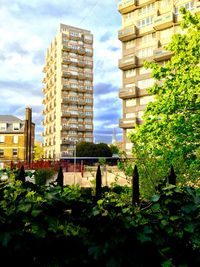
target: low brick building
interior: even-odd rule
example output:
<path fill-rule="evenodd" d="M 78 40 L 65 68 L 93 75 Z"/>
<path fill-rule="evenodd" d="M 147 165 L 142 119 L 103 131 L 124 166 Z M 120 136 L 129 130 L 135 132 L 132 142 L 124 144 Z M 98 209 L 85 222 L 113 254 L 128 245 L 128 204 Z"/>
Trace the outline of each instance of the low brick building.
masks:
<path fill-rule="evenodd" d="M 16 164 L 19 161 L 31 162 L 33 158 L 34 141 L 35 135 L 35 125 L 32 121 L 32 111 L 30 108 L 26 108 L 26 116 L 24 121 L 14 116 L 10 115 L 0 115 L 0 169 L 10 165 L 11 161 Z"/>

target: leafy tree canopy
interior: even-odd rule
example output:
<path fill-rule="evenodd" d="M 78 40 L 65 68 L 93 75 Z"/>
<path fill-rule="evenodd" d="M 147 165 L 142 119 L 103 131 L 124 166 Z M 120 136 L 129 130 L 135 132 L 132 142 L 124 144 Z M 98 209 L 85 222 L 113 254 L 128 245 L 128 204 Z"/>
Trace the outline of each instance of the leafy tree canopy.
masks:
<path fill-rule="evenodd" d="M 81 142 L 77 144 L 76 149 L 76 153 L 77 157 L 111 157 L 112 155 L 112 154 L 111 150 L 107 144 L 103 143 L 95 144 L 91 142 Z"/>
<path fill-rule="evenodd" d="M 38 143 L 37 142 L 34 146 L 34 159 L 35 161 L 40 160 L 43 158 L 43 153 L 44 151 L 42 145 L 41 145 Z"/>
<path fill-rule="evenodd" d="M 182 8 L 182 11 L 184 20 L 181 26 L 182 30 L 179 34 L 174 35 L 171 42 L 167 47 L 173 54 L 172 58 L 164 66 L 154 62 L 145 62 L 145 67 L 152 69 L 152 76 L 156 81 L 153 87 L 148 89 L 149 94 L 155 96 L 154 101 L 148 104 L 143 118 L 144 122 L 141 126 L 137 126 L 135 132 L 131 134 L 130 138 L 134 144 L 133 152 L 136 156 L 141 158 L 145 156 L 152 158 L 163 159 L 168 165 L 175 164 L 179 158 L 189 167 L 194 166 L 198 159 L 200 140 L 200 18 L 196 15 L 192 15 Z"/>

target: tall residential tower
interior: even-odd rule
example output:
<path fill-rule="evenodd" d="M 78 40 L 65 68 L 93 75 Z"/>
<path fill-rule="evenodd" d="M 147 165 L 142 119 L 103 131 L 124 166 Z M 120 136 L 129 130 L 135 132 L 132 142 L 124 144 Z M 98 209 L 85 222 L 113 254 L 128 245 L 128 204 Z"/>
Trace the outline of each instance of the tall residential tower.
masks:
<path fill-rule="evenodd" d="M 66 25 L 60 24 L 60 30 L 52 42 L 46 53 L 46 61 L 44 69 L 45 76 L 43 80 L 44 86 L 43 90 L 44 96 L 43 102 L 44 106 L 43 115 L 44 113 L 44 122 L 43 120 L 44 130 L 43 134 L 44 138 L 44 157 L 49 158 L 58 159 L 69 156 L 72 156 L 75 148 L 75 143 L 81 141 L 93 142 L 93 36 L 90 31 Z"/>
<path fill-rule="evenodd" d="M 200 1 L 176 0 L 122 0 L 118 5 L 118 9 L 122 16 L 122 28 L 118 33 L 118 37 L 122 44 L 122 57 L 119 61 L 119 67 L 122 71 L 122 87 L 119 91 L 119 96 L 122 100 L 123 104 L 123 118 L 120 120 L 119 125 L 123 130 L 123 144 L 127 154 L 131 153 L 132 144 L 128 138 L 129 132 L 133 130 L 136 124 L 140 124 L 142 122 L 143 110 L 150 101 L 153 101 L 153 97 L 149 96 L 146 89 L 152 86 L 154 81 L 151 77 L 150 70 L 145 69 L 143 66 L 143 60 L 157 61 L 160 64 L 164 64 L 172 55 L 170 52 L 165 50 L 165 46 L 170 42 L 171 35 L 180 32 L 180 21 L 183 19 L 179 12 L 180 7 L 184 7 L 188 10 L 198 14 L 200 10 Z"/>

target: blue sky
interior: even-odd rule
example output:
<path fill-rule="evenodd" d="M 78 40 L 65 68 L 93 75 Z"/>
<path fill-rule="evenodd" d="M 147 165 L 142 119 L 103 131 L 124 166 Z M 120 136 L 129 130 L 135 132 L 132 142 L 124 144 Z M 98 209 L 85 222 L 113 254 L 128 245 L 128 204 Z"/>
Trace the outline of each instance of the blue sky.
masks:
<path fill-rule="evenodd" d="M 114 128 L 119 142 L 122 138 L 122 131 L 118 127 L 118 122 L 122 115 L 122 103 L 118 96 L 118 91 L 121 84 L 121 73 L 118 67 L 118 60 L 121 55 L 121 44 L 117 36 L 118 31 L 121 27 L 121 17 L 117 10 L 117 0 L 78 0 L 74 1 L 66 0 L 0 0 L 0 16 L 1 20 L 0 33 L 1 38 L 0 45 L 0 62 L 1 66 L 0 71 L 0 114 L 8 114 L 15 115 L 24 120 L 25 107 L 28 106 L 32 107 L 33 115 L 33 120 L 36 124 L 36 139 L 42 140 L 41 133 L 43 129 L 41 123 L 44 117 L 41 113 L 43 108 L 42 101 L 43 95 L 41 91 L 43 86 L 42 81 L 43 76 L 42 69 L 44 64 L 45 52 L 51 41 L 59 29 L 59 24 L 62 23 L 90 30 L 94 36 L 94 134 L 96 142 L 111 142 L 113 128 Z"/>

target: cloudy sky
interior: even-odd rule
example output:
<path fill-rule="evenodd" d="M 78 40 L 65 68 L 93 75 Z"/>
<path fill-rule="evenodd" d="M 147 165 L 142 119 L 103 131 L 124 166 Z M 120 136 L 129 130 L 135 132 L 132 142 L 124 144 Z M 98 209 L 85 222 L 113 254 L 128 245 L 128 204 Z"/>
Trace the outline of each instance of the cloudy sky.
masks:
<path fill-rule="evenodd" d="M 42 81 L 43 76 L 42 69 L 44 64 L 45 52 L 51 41 L 59 29 L 59 24 L 62 23 L 90 30 L 94 35 L 94 133 L 96 142 L 111 142 L 113 128 L 119 141 L 122 139 L 121 131 L 118 127 L 118 122 L 122 115 L 121 101 L 118 97 L 118 91 L 121 84 L 121 73 L 118 69 L 118 62 L 121 52 L 121 45 L 117 38 L 117 34 L 121 24 L 121 17 L 117 10 L 117 6 L 118 0 L 73 0 L 0 0 L 0 16 L 1 20 L 0 29 L 0 97 L 0 114 L 12 114 L 24 120 L 25 107 L 28 106 L 32 107 L 33 113 L 33 120 L 36 124 L 36 140 L 42 140 L 41 133 L 43 129 L 41 123 L 44 117 L 41 113 L 43 108 L 42 101 L 43 95 L 41 91 L 43 86 Z"/>

